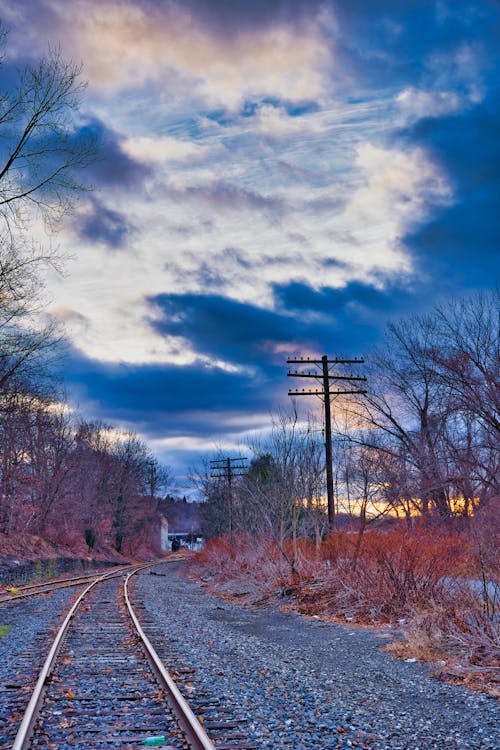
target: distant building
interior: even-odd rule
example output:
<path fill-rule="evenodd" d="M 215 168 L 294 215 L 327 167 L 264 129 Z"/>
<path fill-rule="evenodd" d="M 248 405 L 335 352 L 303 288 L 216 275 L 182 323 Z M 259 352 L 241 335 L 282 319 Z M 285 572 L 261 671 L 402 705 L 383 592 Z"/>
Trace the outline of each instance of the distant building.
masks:
<path fill-rule="evenodd" d="M 198 551 L 203 545 L 203 539 L 201 535 L 200 510 L 199 502 L 188 502 L 186 498 L 179 499 L 168 496 L 158 501 L 159 516 L 156 535 L 156 539 L 159 540 L 161 552 L 171 551 L 173 541 L 185 548 Z"/>

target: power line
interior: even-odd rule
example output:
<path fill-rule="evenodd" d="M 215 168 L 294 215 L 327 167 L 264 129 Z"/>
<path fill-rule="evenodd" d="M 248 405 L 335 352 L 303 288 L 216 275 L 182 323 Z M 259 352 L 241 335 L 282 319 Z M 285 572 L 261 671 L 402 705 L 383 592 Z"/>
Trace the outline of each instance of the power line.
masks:
<path fill-rule="evenodd" d="M 312 395 L 319 396 L 324 403 L 325 438 L 326 476 L 328 515 L 329 530 L 333 530 L 335 523 L 335 512 L 333 482 L 333 461 L 331 415 L 331 397 L 340 395 L 365 394 L 366 390 L 361 389 L 339 390 L 332 390 L 330 386 L 331 381 L 366 382 L 366 376 L 339 375 L 332 373 L 332 365 L 363 364 L 364 360 L 360 358 L 349 359 L 329 358 L 326 354 L 319 359 L 302 358 L 298 359 L 287 358 L 287 364 L 297 364 L 305 366 L 313 365 L 317 366 L 321 365 L 321 370 L 302 370 L 288 371 L 287 376 L 293 377 L 316 379 L 322 388 L 288 390 L 288 396 L 308 396 Z"/>

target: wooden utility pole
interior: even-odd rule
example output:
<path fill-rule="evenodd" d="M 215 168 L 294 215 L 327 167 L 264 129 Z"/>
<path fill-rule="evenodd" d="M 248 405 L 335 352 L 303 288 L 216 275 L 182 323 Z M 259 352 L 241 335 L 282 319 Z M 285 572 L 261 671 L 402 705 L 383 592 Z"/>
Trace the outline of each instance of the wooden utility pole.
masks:
<path fill-rule="evenodd" d="M 320 397 L 324 403 L 325 437 L 326 481 L 327 492 L 328 524 L 331 532 L 335 526 L 335 512 L 334 495 L 331 415 L 331 397 L 336 395 L 359 394 L 365 394 L 365 390 L 358 389 L 342 390 L 331 390 L 330 381 L 343 381 L 352 382 L 361 381 L 366 382 L 366 377 L 362 376 L 342 375 L 331 374 L 330 368 L 332 365 L 363 364 L 364 360 L 359 358 L 351 359 L 328 359 L 328 355 L 324 355 L 319 359 L 302 358 L 298 359 L 287 359 L 287 364 L 294 364 L 304 366 L 312 366 L 316 369 L 307 371 L 301 370 L 290 371 L 286 374 L 290 377 L 297 377 L 313 379 L 321 383 L 321 389 L 305 389 L 289 390 L 288 395 L 293 396 L 304 396 L 315 395 Z"/>
<path fill-rule="evenodd" d="M 248 460 L 244 457 L 227 457 L 210 461 L 210 466 L 212 471 L 211 478 L 226 479 L 227 506 L 228 512 L 228 523 L 230 542 L 230 552 L 232 558 L 234 554 L 234 531 L 233 502 L 232 485 L 233 477 L 241 476 L 246 473 L 247 467 L 245 463 Z"/>

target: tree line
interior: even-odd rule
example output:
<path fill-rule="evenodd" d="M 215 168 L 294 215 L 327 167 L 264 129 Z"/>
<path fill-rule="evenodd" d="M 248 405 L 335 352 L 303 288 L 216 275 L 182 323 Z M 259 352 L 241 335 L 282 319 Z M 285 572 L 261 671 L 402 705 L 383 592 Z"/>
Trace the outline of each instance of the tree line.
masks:
<path fill-rule="evenodd" d="M 498 290 L 443 302 L 425 315 L 411 317 L 388 326 L 382 343 L 366 356 L 367 394 L 338 397 L 333 400 L 334 455 L 333 462 L 338 526 L 354 520 L 358 531 L 377 519 L 402 518 L 410 527 L 418 518 L 431 523 L 492 512 L 500 495 L 500 379 L 500 295 Z M 301 536 L 314 537 L 318 544 L 327 532 L 324 441 L 320 416 L 300 417 L 295 407 L 274 416 L 269 435 L 248 444 L 252 457 L 247 473 L 232 480 L 230 498 L 225 477 L 211 478 L 208 471 L 199 473 L 198 482 L 205 500 L 205 532 L 211 536 L 228 532 L 229 502 L 235 531 L 245 531 L 276 539 L 283 549 L 286 540 L 294 541 Z"/>
<path fill-rule="evenodd" d="M 98 145 L 91 136 L 82 136 L 76 117 L 85 85 L 81 80 L 79 67 L 65 61 L 56 48 L 36 63 L 16 72 L 9 68 L 10 86 L 0 94 L 0 533 L 11 535 L 26 533 L 42 536 L 54 542 L 80 545 L 84 539 L 88 549 L 104 548 L 127 552 L 146 541 L 156 508 L 155 494 L 166 485 L 169 476 L 135 434 L 119 432 L 102 423 L 85 421 L 69 410 L 54 365 L 60 355 L 61 335 L 53 321 L 44 316 L 43 274 L 48 267 L 60 269 L 61 257 L 29 238 L 32 221 L 41 221 L 52 229 L 71 208 L 75 198 L 88 187 L 82 178 L 84 168 L 98 155 Z M 8 63 L 5 53 L 0 58 L 0 74 Z M 0 43 L 5 49 L 7 34 L 0 28 Z"/>
<path fill-rule="evenodd" d="M 0 98 L 0 531 L 9 534 L 25 531 L 52 536 L 55 541 L 83 535 L 89 548 L 100 544 L 126 550 L 129 538 L 147 529 L 157 489 L 165 484 L 165 472 L 135 434 L 120 434 L 105 425 L 85 421 L 70 413 L 51 363 L 59 356 L 60 335 L 54 322 L 45 317 L 41 277 L 47 266 L 59 267 L 60 257 L 29 239 L 30 222 L 37 217 L 52 227 L 71 207 L 74 197 L 87 188 L 81 172 L 96 156 L 99 145 L 90 138 L 82 138 L 75 117 L 84 88 L 78 67 L 64 61 L 56 49 L 36 64 L 17 71 L 17 81 Z M 367 357 L 368 394 L 334 400 L 334 463 L 337 519 L 357 518 L 361 528 L 380 517 L 400 516 L 410 525 L 417 516 L 430 520 L 466 517 L 494 506 L 499 493 L 499 290 L 461 300 L 449 300 L 423 316 L 414 316 L 388 327 L 384 342 Z M 249 448 L 253 456 L 248 471 L 232 483 L 230 496 L 224 478 L 214 479 L 205 471 L 199 479 L 204 499 L 205 531 L 209 535 L 242 530 L 274 537 L 281 543 L 309 535 L 319 543 L 326 533 L 323 438 L 321 421 L 316 415 L 303 419 L 294 409 L 275 415 L 268 437 L 253 440 Z"/>
<path fill-rule="evenodd" d="M 132 433 L 119 432 L 102 423 L 75 420 L 64 404 L 12 388 L 9 393 L 3 392 L 0 421 L 0 532 L 9 535 L 28 533 L 41 536 L 55 543 L 62 543 L 80 548 L 84 539 L 89 550 L 113 549 L 126 554 L 151 543 L 151 526 L 156 523 L 157 492 L 164 487 L 167 478 L 162 468 L 143 443 Z"/>

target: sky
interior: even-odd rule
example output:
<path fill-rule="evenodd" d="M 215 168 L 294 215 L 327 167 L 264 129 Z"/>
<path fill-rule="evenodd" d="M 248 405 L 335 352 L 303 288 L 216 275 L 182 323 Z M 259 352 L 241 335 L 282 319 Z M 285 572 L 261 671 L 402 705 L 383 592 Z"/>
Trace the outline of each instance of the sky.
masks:
<path fill-rule="evenodd" d="M 85 178 L 95 189 L 80 196 L 72 213 L 65 218 L 54 241 L 68 256 L 64 276 L 49 275 L 50 315 L 64 325 L 67 344 L 64 374 L 70 402 L 84 415 L 139 434 L 160 459 L 174 468 L 182 488 L 188 468 L 217 448 L 230 455 L 270 424 L 270 414 L 289 405 L 286 356 L 366 356 L 389 321 L 426 310 L 443 298 L 490 288 L 498 282 L 500 183 L 500 4 L 495 0 L 55 0 L 0 0 L 0 17 L 8 29 L 7 57 L 17 67 L 29 64 L 59 44 L 64 57 L 81 64 L 88 85 L 74 127 L 76 137 L 94 134 L 102 144 L 99 159 L 87 169 Z"/>

